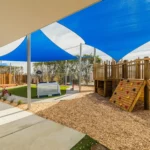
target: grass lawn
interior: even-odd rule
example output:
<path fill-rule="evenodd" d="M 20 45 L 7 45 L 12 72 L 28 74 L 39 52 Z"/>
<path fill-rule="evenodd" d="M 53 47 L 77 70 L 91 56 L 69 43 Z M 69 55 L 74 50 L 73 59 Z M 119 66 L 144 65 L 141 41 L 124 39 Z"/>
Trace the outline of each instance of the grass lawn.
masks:
<path fill-rule="evenodd" d="M 23 87 L 14 88 L 12 89 L 8 89 L 8 90 L 11 94 L 23 97 L 27 97 L 27 86 L 23 86 Z M 36 85 L 31 85 L 31 97 L 33 98 L 37 98 L 37 90 Z M 67 90 L 68 86 L 61 86 L 60 85 L 61 95 L 65 95 L 66 93 L 66 88 Z"/>
<path fill-rule="evenodd" d="M 91 148 L 94 144 L 95 145 L 99 143 L 90 137 L 86 135 L 83 139 L 82 139 L 72 148 L 70 149 L 73 150 L 91 150 Z"/>

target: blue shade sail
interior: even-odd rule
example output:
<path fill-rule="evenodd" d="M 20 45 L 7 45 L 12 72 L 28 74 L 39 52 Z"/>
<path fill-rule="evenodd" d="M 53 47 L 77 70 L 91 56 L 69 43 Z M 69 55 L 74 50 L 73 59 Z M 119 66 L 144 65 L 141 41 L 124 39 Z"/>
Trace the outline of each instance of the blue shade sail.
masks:
<path fill-rule="evenodd" d="M 150 40 L 150 0 L 104 0 L 90 7 L 63 19 L 58 22 L 67 27 L 76 33 L 84 39 L 86 43 L 92 46 L 101 50 L 113 58 L 118 61 L 127 54 L 136 48 L 144 44 Z"/>
<path fill-rule="evenodd" d="M 41 30 L 39 30 L 31 34 L 31 60 L 32 62 L 57 61 L 64 60 L 68 60 L 77 59 L 75 58 L 77 57 L 73 56 L 60 48 L 56 45 L 48 38 L 45 35 Z M 24 39 L 24 40 L 16 49 L 9 53 L 0 57 L 0 60 L 11 61 L 27 61 L 27 38 Z"/>

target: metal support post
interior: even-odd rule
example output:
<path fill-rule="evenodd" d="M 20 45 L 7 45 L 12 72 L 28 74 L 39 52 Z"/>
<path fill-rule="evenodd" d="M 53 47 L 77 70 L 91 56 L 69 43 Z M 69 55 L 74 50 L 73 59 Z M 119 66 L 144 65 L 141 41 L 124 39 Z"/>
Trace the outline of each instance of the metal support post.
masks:
<path fill-rule="evenodd" d="M 32 108 L 31 107 L 31 39 L 30 35 L 27 35 L 27 95 L 28 109 Z"/>
<path fill-rule="evenodd" d="M 80 52 L 79 65 L 79 92 L 81 92 L 81 82 L 82 70 L 80 69 L 82 69 L 81 65 L 82 61 L 82 44 L 80 44 Z"/>

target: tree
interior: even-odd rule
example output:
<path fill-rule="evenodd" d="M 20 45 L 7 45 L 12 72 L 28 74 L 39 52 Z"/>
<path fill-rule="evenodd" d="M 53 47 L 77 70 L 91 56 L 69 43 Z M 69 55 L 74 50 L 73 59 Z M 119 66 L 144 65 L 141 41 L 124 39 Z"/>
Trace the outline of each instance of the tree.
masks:
<path fill-rule="evenodd" d="M 13 66 L 9 67 L 11 66 L 0 66 L 0 73 L 10 73 L 10 70 L 11 70 L 12 75 L 15 71 L 15 74 L 22 74 L 23 72 L 23 67 Z M 12 69 L 10 69 L 10 68 L 11 68 Z"/>
<path fill-rule="evenodd" d="M 68 61 L 67 65 L 68 69 L 68 72 L 67 72 L 71 79 L 72 84 L 74 80 L 78 80 L 79 70 L 79 65 L 78 56 L 75 56 L 78 58 L 75 60 Z"/>
<path fill-rule="evenodd" d="M 90 81 L 91 74 L 93 71 L 93 66 L 94 58 L 92 54 L 89 55 L 85 54 L 84 56 L 83 54 L 82 61 L 82 68 L 81 66 L 82 70 L 82 75 L 84 82 L 85 80 L 85 82 L 87 86 Z M 99 56 L 96 56 L 96 62 L 99 63 L 100 63 L 101 59 L 100 60 Z"/>
<path fill-rule="evenodd" d="M 64 71 L 64 61 L 57 61 L 59 62 L 54 61 L 52 62 L 36 63 L 33 64 L 34 69 L 34 73 L 35 75 L 37 70 L 43 71 L 42 72 L 42 78 L 41 76 L 42 81 L 54 81 L 54 77 L 55 79 L 56 77 L 61 80 L 62 80 L 61 77 L 63 75 L 61 75 Z"/>
<path fill-rule="evenodd" d="M 58 66 L 58 62 L 54 61 L 55 62 L 48 62 L 44 64 L 47 65 L 47 74 L 48 78 L 50 81 L 54 81 L 55 76 L 56 77 L 59 65 Z"/>
<path fill-rule="evenodd" d="M 39 81 L 43 82 L 43 78 L 44 80 L 43 75 L 43 74 L 40 76 L 41 75 L 36 75 L 36 72 L 39 70 L 43 73 L 44 71 L 44 67 L 42 62 L 37 62 L 39 63 L 35 63 L 33 64 L 34 70 L 33 68 L 35 76 L 37 77 Z"/>

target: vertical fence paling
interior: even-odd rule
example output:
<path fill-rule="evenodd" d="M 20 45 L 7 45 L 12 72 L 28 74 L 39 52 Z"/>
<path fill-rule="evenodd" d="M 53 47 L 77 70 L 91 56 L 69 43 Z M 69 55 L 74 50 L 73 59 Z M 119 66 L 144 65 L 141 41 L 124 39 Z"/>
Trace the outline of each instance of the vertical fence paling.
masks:
<path fill-rule="evenodd" d="M 121 79 L 123 76 L 122 71 L 123 67 L 122 69 L 122 62 L 123 64 L 122 60 L 119 65 L 119 78 L 117 79 Z"/>
<path fill-rule="evenodd" d="M 150 59 L 149 61 L 149 71 L 150 69 Z M 149 80 L 150 78 L 150 70 L 149 72 Z"/>
<path fill-rule="evenodd" d="M 119 77 L 119 64 L 114 65 L 117 67 L 115 67 L 116 71 L 115 69 L 116 76 L 115 79 L 118 79 Z"/>
<path fill-rule="evenodd" d="M 136 78 L 136 79 L 140 79 L 140 62 L 138 58 L 136 61 L 136 76 L 135 74 Z"/>
<path fill-rule="evenodd" d="M 142 59 L 141 64 L 141 69 L 142 67 L 141 75 L 141 79 L 144 79 L 144 61 Z"/>
<path fill-rule="evenodd" d="M 3 73 L 1 74 L 0 75 L 0 84 L 14 84 L 19 84 L 26 83 L 25 76 L 27 75 L 20 75 L 22 74 L 18 75 L 15 75 L 16 81 L 15 83 L 14 82 L 13 78 L 15 77 L 11 74 L 9 73 Z"/>
<path fill-rule="evenodd" d="M 145 110 L 149 110 L 150 108 L 150 103 L 149 98 L 150 100 L 149 95 L 149 91 L 148 86 L 145 86 L 144 91 L 144 108 Z M 148 57 L 145 57 L 144 62 L 144 79 L 146 82 L 149 78 L 149 62 Z"/>
<path fill-rule="evenodd" d="M 123 64 L 122 65 L 122 77 L 126 79 L 128 78 L 128 64 L 127 60 L 124 60 Z"/>

